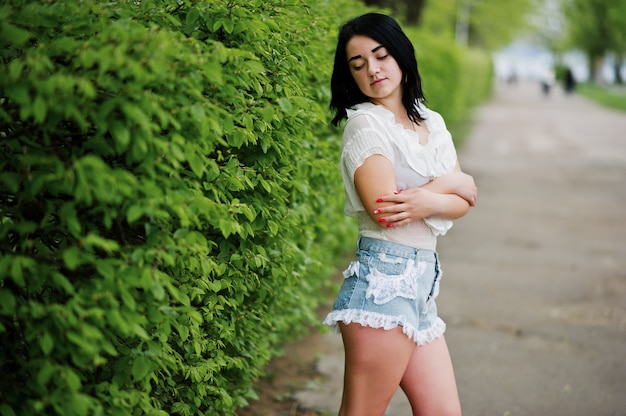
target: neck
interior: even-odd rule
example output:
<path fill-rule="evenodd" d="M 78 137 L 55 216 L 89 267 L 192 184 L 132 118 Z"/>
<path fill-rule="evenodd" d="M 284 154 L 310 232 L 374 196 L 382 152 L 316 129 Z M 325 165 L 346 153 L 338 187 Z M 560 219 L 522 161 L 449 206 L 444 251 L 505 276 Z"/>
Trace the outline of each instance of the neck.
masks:
<path fill-rule="evenodd" d="M 409 121 L 407 111 L 406 109 L 400 100 L 379 100 L 373 99 L 370 101 L 374 104 L 379 105 L 392 112 L 395 116 L 397 120 L 402 121 Z"/>

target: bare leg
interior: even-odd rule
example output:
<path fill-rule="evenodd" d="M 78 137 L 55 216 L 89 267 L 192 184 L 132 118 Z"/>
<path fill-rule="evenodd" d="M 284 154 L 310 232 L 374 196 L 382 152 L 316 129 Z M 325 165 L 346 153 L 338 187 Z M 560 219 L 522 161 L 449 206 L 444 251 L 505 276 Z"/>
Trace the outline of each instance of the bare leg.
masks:
<path fill-rule="evenodd" d="M 398 387 L 406 371 L 407 365 L 416 347 L 414 342 L 402 333 L 402 328 L 398 327 L 391 330 L 377 329 L 362 326 L 356 322 L 347 325 L 340 323 L 346 356 L 345 367 L 344 388 L 340 416 L 379 416 L 383 415 L 390 401 Z"/>
<path fill-rule="evenodd" d="M 461 408 L 453 368 L 448 348 L 444 337 L 441 337 L 425 345 L 417 347 L 412 354 L 401 382 L 401 387 L 407 396 L 411 404 L 414 416 L 461 416 Z"/>

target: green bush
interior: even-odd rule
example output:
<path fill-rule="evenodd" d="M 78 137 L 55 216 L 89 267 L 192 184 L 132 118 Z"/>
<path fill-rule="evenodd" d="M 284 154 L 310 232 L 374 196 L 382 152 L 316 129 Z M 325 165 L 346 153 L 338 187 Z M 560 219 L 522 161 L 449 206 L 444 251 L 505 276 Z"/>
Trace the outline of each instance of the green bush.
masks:
<path fill-rule="evenodd" d="M 0 9 L 0 296 L 0 415 L 62 414 L 67 415 L 131 414 L 228 415 L 254 397 L 253 381 L 286 340 L 303 332 L 304 324 L 312 322 L 340 254 L 353 247 L 355 224 L 343 217 L 343 192 L 337 163 L 340 143 L 336 130 L 328 128 L 329 81 L 338 24 L 366 10 L 353 0 L 215 0 L 78 2 L 9 0 Z"/>
<path fill-rule="evenodd" d="M 329 36 L 334 36 L 336 11 L 319 14 L 299 0 L 88 2 L 29 2 L 14 0 L 0 7 L 2 54 L 0 85 L 0 246 L 0 414 L 55 414 L 221 414 L 231 412 L 253 396 L 251 384 L 283 341 L 313 319 L 326 279 L 340 253 L 352 244 L 353 225 L 343 218 L 341 180 L 335 165 L 339 143 L 325 125 L 331 55 Z"/>
<path fill-rule="evenodd" d="M 451 129 L 468 119 L 471 110 L 488 98 L 492 91 L 493 79 L 492 61 L 488 53 L 483 50 L 460 48 L 450 39 L 435 36 L 421 29 L 409 28 L 405 31 L 415 46 L 418 63 L 423 82 L 428 105 L 433 109 L 440 112 Z"/>

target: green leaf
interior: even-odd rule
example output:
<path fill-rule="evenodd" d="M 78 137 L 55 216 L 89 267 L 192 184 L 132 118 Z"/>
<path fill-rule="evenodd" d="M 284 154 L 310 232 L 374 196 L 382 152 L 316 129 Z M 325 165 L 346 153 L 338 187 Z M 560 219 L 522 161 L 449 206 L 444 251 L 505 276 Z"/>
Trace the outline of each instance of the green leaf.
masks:
<path fill-rule="evenodd" d="M 287 99 L 285 98 L 281 98 L 278 100 L 279 106 L 283 111 L 284 112 L 288 114 L 291 114 L 293 110 L 293 106 L 291 102 Z"/>
<path fill-rule="evenodd" d="M 12 315 L 16 312 L 15 310 L 16 306 L 16 302 L 12 292 L 5 288 L 0 288 L 0 310 L 3 314 Z"/>
<path fill-rule="evenodd" d="M 132 205 L 128 210 L 126 214 L 126 219 L 129 224 L 132 224 L 138 220 L 144 214 L 145 210 L 146 209 L 142 206 L 138 205 Z"/>
<path fill-rule="evenodd" d="M 156 284 L 155 284 L 151 287 L 151 291 L 153 295 L 156 300 L 163 300 L 165 296 L 165 292 L 164 287 L 162 284 L 158 283 Z"/>
<path fill-rule="evenodd" d="M 9 80 L 12 81 L 17 81 L 21 75 L 24 68 L 25 64 L 22 60 L 14 60 L 9 63 Z"/>
<path fill-rule="evenodd" d="M 37 374 L 37 381 L 41 386 L 45 386 L 49 381 L 53 375 L 57 374 L 58 370 L 57 366 L 56 366 L 49 361 L 47 360 L 43 362 Z"/>
<path fill-rule="evenodd" d="M 110 127 L 111 134 L 114 139 L 117 146 L 115 147 L 120 151 L 125 150 L 128 146 L 130 142 L 130 132 L 126 125 L 119 122 L 113 122 Z"/>
<path fill-rule="evenodd" d="M 65 370 L 65 378 L 68 388 L 72 391 L 78 391 L 81 387 L 81 383 L 80 378 L 76 373 L 75 371 L 68 367 L 66 367 Z"/>
<path fill-rule="evenodd" d="M 26 285 L 24 278 L 23 269 L 22 267 L 24 263 L 23 259 L 18 257 L 13 257 L 10 261 L 11 272 L 10 270 L 12 280 L 16 283 L 19 287 L 24 288 Z"/>
<path fill-rule="evenodd" d="M 278 234 L 279 229 L 279 225 L 276 222 L 272 221 L 268 221 L 268 225 L 267 223 L 270 233 L 270 235 L 274 236 Z"/>
<path fill-rule="evenodd" d="M 119 245 L 116 241 L 107 239 L 93 233 L 90 233 L 81 240 L 82 244 L 87 247 L 95 247 L 100 249 L 108 253 L 111 253 L 119 250 Z"/>
<path fill-rule="evenodd" d="M 8 41 L 12 44 L 19 47 L 24 45 L 33 35 L 27 30 L 20 28 L 9 23 L 4 19 L 0 31 L 0 37 L 4 41 Z"/>
<path fill-rule="evenodd" d="M 72 284 L 65 276 L 58 272 L 52 272 L 52 280 L 56 286 L 61 288 L 68 294 L 74 294 L 75 292 L 74 286 Z"/>
<path fill-rule="evenodd" d="M 47 109 L 46 103 L 42 97 L 38 95 L 35 99 L 33 105 L 33 113 L 35 121 L 35 122 L 40 123 L 44 121 L 46 117 Z"/>
<path fill-rule="evenodd" d="M 197 8 L 191 8 L 187 14 L 186 18 L 185 19 L 185 24 L 189 26 L 193 26 L 195 25 L 197 21 L 199 16 L 199 12 Z"/>
<path fill-rule="evenodd" d="M 65 223 L 68 231 L 75 237 L 79 236 L 81 232 L 81 225 L 78 219 L 77 212 L 73 203 L 67 203 L 63 204 L 59 211 L 61 217 Z"/>
<path fill-rule="evenodd" d="M 266 105 L 261 111 L 261 115 L 263 120 L 268 123 L 271 123 L 274 117 L 274 109 L 272 106 Z"/>
<path fill-rule="evenodd" d="M 0 414 L 2 414 L 4 416 L 16 416 L 16 414 L 12 408 L 7 404 L 3 403 L 4 404 L 0 404 Z"/>
<path fill-rule="evenodd" d="M 204 164 L 202 158 L 196 154 L 193 150 L 185 151 L 187 160 L 193 172 L 198 178 L 202 177 L 204 169 Z"/>
<path fill-rule="evenodd" d="M 75 270 L 82 262 L 81 256 L 82 258 L 81 252 L 79 248 L 75 246 L 72 246 L 62 251 L 62 256 L 63 260 L 66 267 L 71 270 Z"/>
<path fill-rule="evenodd" d="M 51 335 L 46 331 L 40 338 L 40 346 L 45 356 L 49 356 L 54 346 L 54 341 Z"/>
<path fill-rule="evenodd" d="M 136 357 L 133 361 L 131 372 L 132 376 L 133 376 L 134 380 L 141 380 L 145 378 L 150 371 L 152 366 L 151 361 L 141 355 Z"/>

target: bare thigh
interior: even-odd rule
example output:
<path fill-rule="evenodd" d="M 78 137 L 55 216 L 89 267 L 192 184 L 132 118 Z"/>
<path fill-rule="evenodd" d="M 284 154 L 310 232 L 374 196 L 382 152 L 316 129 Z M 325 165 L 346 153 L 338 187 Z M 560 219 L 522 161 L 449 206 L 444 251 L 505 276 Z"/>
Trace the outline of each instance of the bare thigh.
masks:
<path fill-rule="evenodd" d="M 401 387 L 407 396 L 411 404 L 414 416 L 461 416 L 461 410 L 452 362 L 445 339 L 443 336 L 427 344 L 415 348 L 408 362 L 405 373 L 401 382 Z"/>
<path fill-rule="evenodd" d="M 378 329 L 362 326 L 356 322 L 347 325 L 340 323 L 345 351 L 345 365 L 344 388 L 340 416 L 379 416 L 383 415 L 390 401 L 398 387 L 406 372 L 408 364 L 416 347 L 414 342 L 402 333 L 402 327 L 397 327 L 390 330 Z"/>

